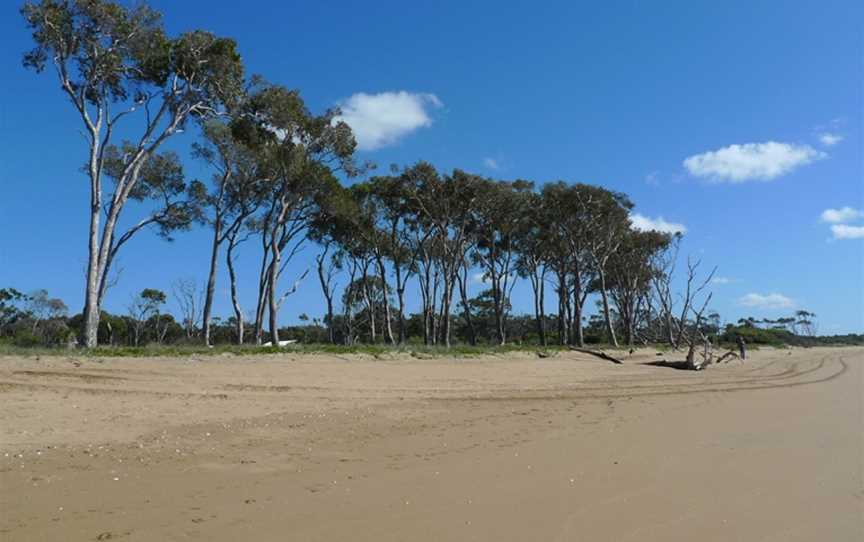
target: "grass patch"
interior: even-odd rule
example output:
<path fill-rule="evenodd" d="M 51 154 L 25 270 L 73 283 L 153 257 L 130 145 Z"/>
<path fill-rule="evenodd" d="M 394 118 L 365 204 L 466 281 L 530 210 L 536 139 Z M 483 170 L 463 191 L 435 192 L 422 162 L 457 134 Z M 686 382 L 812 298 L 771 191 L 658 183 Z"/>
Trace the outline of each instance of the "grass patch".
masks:
<path fill-rule="evenodd" d="M 449 349 L 441 345 L 430 346 L 414 343 L 393 346 L 381 344 L 334 345 L 330 344 L 295 344 L 283 347 L 248 345 L 219 345 L 209 348 L 202 345 L 150 345 L 138 347 L 122 346 L 101 346 L 91 349 L 77 349 L 16 346 L 8 343 L 0 343 L 0 356 L 30 357 L 43 356 L 67 356 L 101 358 L 179 357 L 197 356 L 201 357 L 230 355 L 241 356 L 284 354 L 323 354 L 342 355 L 361 354 L 384 360 L 400 355 L 404 355 L 419 359 L 454 358 L 471 358 L 520 352 L 536 353 L 538 358 L 548 358 L 569 350 L 569 346 L 551 345 L 544 347 L 534 344 L 482 345 L 454 344 Z M 629 350 L 628 346 L 615 347 L 608 344 L 590 344 L 587 348 L 609 352 L 613 355 L 625 353 Z M 665 353 L 670 348 L 667 344 L 647 345 Z M 720 348 L 737 349 L 735 344 L 723 344 Z M 748 345 L 748 349 L 757 350 L 759 345 Z"/>
<path fill-rule="evenodd" d="M 295 344 L 284 347 L 245 345 L 219 345 L 209 348 L 202 345 L 150 345 L 138 347 L 124 346 L 101 346 L 90 349 L 80 349 L 33 347 L 23 347 L 7 344 L 0 344 L 0 355 L 23 357 L 48 356 L 114 357 L 175 357 L 233 355 L 239 356 L 277 354 L 363 354 L 372 356 L 378 359 L 386 359 L 392 355 L 405 354 L 419 359 L 449 357 L 458 357 L 463 358 L 502 354 L 513 352 L 534 352 L 549 353 L 567 350 L 567 347 L 551 345 L 544 348 L 538 345 L 503 345 L 505 346 L 455 344 L 450 347 L 412 344 L 390 346 L 381 344 L 372 345 L 362 344 L 348 346 L 327 344 Z"/>

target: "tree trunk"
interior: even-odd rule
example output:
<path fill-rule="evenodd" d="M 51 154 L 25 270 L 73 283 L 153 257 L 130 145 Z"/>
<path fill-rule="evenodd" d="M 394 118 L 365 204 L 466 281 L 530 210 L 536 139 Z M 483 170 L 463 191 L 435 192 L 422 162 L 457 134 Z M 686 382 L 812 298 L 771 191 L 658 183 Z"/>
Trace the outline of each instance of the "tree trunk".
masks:
<path fill-rule="evenodd" d="M 254 327 L 253 331 L 255 340 L 257 345 L 261 345 L 263 341 L 263 337 L 264 315 L 267 304 L 267 297 L 269 281 L 270 266 L 272 262 L 268 265 L 268 259 L 269 249 L 265 247 L 265 252 L 262 258 L 262 266 L 259 275 L 258 295 L 257 299 L 255 317 Z"/>
<path fill-rule="evenodd" d="M 244 322 L 243 315 L 239 300 L 237 285 L 237 279 L 233 261 L 233 251 L 236 245 L 234 238 L 229 241 L 226 257 L 226 261 L 229 273 L 231 297 L 236 322 L 237 344 L 242 345 L 244 341 Z"/>
<path fill-rule="evenodd" d="M 463 305 L 464 312 L 464 316 L 468 330 L 468 336 L 469 344 L 476 345 L 476 332 L 473 324 L 467 292 L 467 266 L 463 266 L 463 273 L 460 277 L 459 282 L 460 294 Z"/>
<path fill-rule="evenodd" d="M 539 309 L 539 334 L 541 343 L 544 348 L 548 345 L 546 334 L 545 301 L 545 275 L 546 271 L 545 268 L 541 271 L 539 285 L 539 299 L 538 303 Z"/>
<path fill-rule="evenodd" d="M 558 326 L 559 344 L 564 345 L 569 343 L 567 333 L 568 329 L 565 320 L 565 301 L 568 294 L 568 289 L 566 281 L 566 275 L 559 270 L 557 273 L 558 277 L 558 286 L 557 290 L 558 296 Z"/>
<path fill-rule="evenodd" d="M 269 313 L 269 319 L 271 343 L 274 347 L 279 347 L 278 320 L 277 291 L 277 282 L 279 270 L 281 263 L 281 249 L 277 240 L 277 235 L 271 236 L 271 247 L 272 257 L 268 279 L 268 293 L 267 298 Z"/>
<path fill-rule="evenodd" d="M 574 279 L 574 292 L 573 296 L 574 314 L 574 335 L 573 339 L 579 347 L 584 347 L 584 331 L 582 321 L 583 308 L 584 298 L 582 290 L 582 283 L 577 269 Z"/>
<path fill-rule="evenodd" d="M 598 273 L 600 280 L 601 294 L 604 316 L 607 332 L 612 344 L 618 348 L 618 344 L 613 325 L 611 319 L 605 277 L 605 273 L 602 268 L 602 266 L 598 266 Z"/>
<path fill-rule="evenodd" d="M 400 269 L 397 264 L 395 271 L 396 275 L 396 284 L 398 304 L 398 322 L 399 344 L 402 345 L 406 342 L 406 325 L 404 313 L 405 302 L 404 301 L 405 288 L 406 286 L 404 282 L 407 282 L 407 277 L 403 282 Z"/>
<path fill-rule="evenodd" d="M 367 259 L 363 264 L 362 275 L 362 292 L 369 316 L 370 328 L 370 339 L 372 344 L 376 343 L 377 337 L 377 330 L 375 312 L 375 305 L 369 290 L 369 282 L 368 267 L 370 263 Z"/>
<path fill-rule="evenodd" d="M 205 296 L 202 318 L 203 335 L 205 347 L 211 345 L 210 333 L 211 323 L 211 315 L 217 275 L 218 265 L 218 257 L 222 224 L 221 217 L 218 214 L 214 223 L 214 228 L 208 277 Z"/>
<path fill-rule="evenodd" d="M 440 280 L 441 272 L 437 265 L 433 271 L 433 281 L 431 295 L 430 314 L 431 336 L 432 344 L 437 345 L 440 337 L 439 330 L 441 323 L 441 319 L 438 315 L 438 307 L 439 299 L 438 292 L 440 285 Z M 443 309 L 443 295 L 441 301 L 442 311 Z"/>
<path fill-rule="evenodd" d="M 388 286 L 386 278 L 386 268 L 384 264 L 383 258 L 380 254 L 376 252 L 375 257 L 383 294 L 383 301 L 385 325 L 384 327 L 385 335 L 385 341 L 389 344 L 394 344 L 394 339 L 391 322 L 390 306 L 388 296 Z"/>
<path fill-rule="evenodd" d="M 333 327 L 333 294 L 330 287 L 330 281 L 329 277 L 325 276 L 324 263 L 330 247 L 329 243 L 326 245 L 323 253 L 316 257 L 319 280 L 327 305 L 327 322 L 328 340 L 331 344 L 335 344 L 335 335 Z"/>
<path fill-rule="evenodd" d="M 100 317 L 100 309 L 98 301 L 99 285 L 99 230 L 101 207 L 98 193 L 92 193 L 91 198 L 91 206 L 89 232 L 87 278 L 85 290 L 85 304 L 83 312 L 83 329 L 81 335 L 81 342 L 88 348 L 96 347 L 98 343 L 98 328 Z"/>
<path fill-rule="evenodd" d="M 545 346 L 543 339 L 543 329 L 541 317 L 539 294 L 539 283 L 536 269 L 532 269 L 530 277 L 533 296 L 534 309 L 535 323 L 538 339 L 541 345 Z"/>
<path fill-rule="evenodd" d="M 418 281 L 420 285 L 422 307 L 423 319 L 423 335 L 424 345 L 428 346 L 430 343 L 430 332 L 429 309 L 430 303 L 429 278 L 429 272 L 428 268 L 424 268 L 422 275 L 418 275 Z"/>
<path fill-rule="evenodd" d="M 501 277 L 497 275 L 494 262 L 490 269 L 490 277 L 493 295 L 493 310 L 495 318 L 496 330 L 496 336 L 499 347 L 504 345 L 506 340 L 504 329 L 503 312 L 503 294 L 501 286 Z"/>
<path fill-rule="evenodd" d="M 441 340 L 444 344 L 445 348 L 450 348 L 450 304 L 452 299 L 454 275 L 448 267 L 443 272 L 443 281 L 444 279 L 440 311 L 440 328 Z"/>

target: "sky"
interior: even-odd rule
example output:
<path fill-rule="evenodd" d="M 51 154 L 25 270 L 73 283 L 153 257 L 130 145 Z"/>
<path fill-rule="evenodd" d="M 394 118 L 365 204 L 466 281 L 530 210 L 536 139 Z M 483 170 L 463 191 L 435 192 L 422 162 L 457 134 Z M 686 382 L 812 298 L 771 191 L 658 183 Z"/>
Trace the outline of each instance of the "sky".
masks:
<path fill-rule="evenodd" d="M 595 183 L 628 194 L 635 203 L 634 227 L 685 232 L 680 255 L 701 258 L 705 273 L 717 265 L 712 306 L 729 322 L 745 316 L 776 318 L 802 308 L 816 313 L 820 334 L 864 332 L 864 154 L 862 150 L 864 3 L 857 1 L 768 1 L 450 2 L 339 2 L 159 0 L 149 3 L 162 13 L 171 34 L 199 28 L 236 39 L 248 72 L 299 90 L 314 113 L 338 105 L 358 138 L 358 159 L 373 161 L 381 172 L 425 159 L 444 172 L 457 168 L 495 178 Z M 78 313 L 83 303 L 88 184 L 80 169 L 87 152 L 80 122 L 49 69 L 39 75 L 22 67 L 21 56 L 33 44 L 13 1 L 0 6 L 0 64 L 4 75 L 0 93 L 0 286 L 29 291 L 43 287 Z M 166 243 L 153 232 L 143 232 L 119 254 L 120 280 L 108 294 L 104 309 L 123 314 L 131 296 L 148 286 L 170 292 L 172 282 L 183 277 L 205 282 L 211 237 L 199 227 Z M 286 302 L 279 321 L 293 324 L 301 313 L 320 317 L 325 307 L 313 272 Z M 253 309 L 258 253 L 251 245 L 239 255 L 243 308 Z M 187 154 L 196 132 L 188 129 L 167 147 L 184 154 L 187 177 L 207 179 L 211 173 Z M 309 244 L 286 271 L 285 288 L 310 265 L 316 249 Z M 215 299 L 216 314 L 227 318 L 231 313 L 223 268 Z M 532 312 L 530 286 L 520 283 L 513 296 L 515 312 Z M 129 223 L 143 211 L 130 204 L 123 218 Z M 475 279 L 473 293 L 484 289 Z"/>

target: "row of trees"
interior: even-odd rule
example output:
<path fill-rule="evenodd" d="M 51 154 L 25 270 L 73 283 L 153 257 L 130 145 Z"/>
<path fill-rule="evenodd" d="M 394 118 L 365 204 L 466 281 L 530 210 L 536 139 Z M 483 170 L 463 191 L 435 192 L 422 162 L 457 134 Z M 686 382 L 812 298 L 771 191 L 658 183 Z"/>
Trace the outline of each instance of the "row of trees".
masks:
<path fill-rule="evenodd" d="M 744 327 L 784 330 L 797 335 L 801 335 L 811 337 L 816 335 L 817 327 L 815 322 L 816 314 L 802 309 L 795 311 L 792 315 L 775 319 L 765 318 L 759 319 L 752 317 L 746 317 L 738 320 L 738 325 Z"/>
<path fill-rule="evenodd" d="M 203 288 L 198 288 L 194 280 L 182 279 L 174 282 L 168 293 L 148 287 L 131 297 L 125 314 L 101 313 L 98 331 L 99 344 L 115 346 L 142 346 L 148 344 L 202 344 L 201 308 L 203 301 Z M 43 289 L 25 294 L 12 288 L 0 289 L 0 344 L 8 342 L 18 346 L 67 346 L 75 344 L 75 330 L 80 329 L 83 319 L 81 314 L 70 316 L 62 300 L 52 297 Z M 796 311 L 796 315 L 767 321 L 745 318 L 734 324 L 723 325 L 719 313 L 710 313 L 700 322 L 700 331 L 713 342 L 732 344 L 741 336 L 749 344 L 813 346 L 820 344 L 861 344 L 864 339 L 861 335 L 818 337 L 812 334 L 815 315 L 807 311 Z M 369 340 L 369 323 L 365 313 L 365 301 L 359 299 L 354 313 L 362 315 L 350 326 L 338 312 L 329 326 L 323 318 L 313 318 L 301 313 L 299 325 L 279 327 L 279 336 L 304 343 L 347 342 L 346 332 L 352 330 L 363 340 Z M 462 311 L 453 323 L 453 335 L 459 342 L 468 343 L 473 335 L 476 341 L 487 344 L 496 342 L 498 330 L 492 293 L 487 288 L 468 301 L 471 320 L 470 329 Z M 536 316 L 528 314 L 509 314 L 504 329 L 509 341 L 519 344 L 540 344 Z M 238 343 L 237 322 L 233 316 L 226 319 L 215 317 L 211 323 L 211 341 L 215 344 Z M 601 309 L 585 321 L 584 336 L 586 344 L 594 344 L 606 341 L 606 331 Z M 418 311 L 406 315 L 404 322 L 405 333 L 410 341 L 417 342 L 423 338 L 424 315 Z M 369 290 L 377 301 L 377 317 L 383 318 L 380 286 Z M 556 314 L 546 314 L 545 323 L 551 330 L 557 322 Z M 245 340 L 255 340 L 247 328 Z M 169 304 L 176 306 L 174 315 L 169 309 Z"/>
<path fill-rule="evenodd" d="M 329 341 L 403 343 L 409 335 L 406 291 L 418 291 L 423 342 L 450 346 L 456 326 L 464 326 L 464 340 L 472 344 L 480 340 L 480 303 L 491 311 L 495 344 L 507 343 L 511 292 L 518 279 L 529 281 L 533 292 L 535 332 L 539 343 L 584 344 L 588 297 L 596 297 L 606 339 L 613 344 L 664 339 L 676 346 L 697 340 L 710 297 L 704 291 L 710 277 L 697 281 L 698 262 L 689 262 L 685 292 L 673 295 L 672 280 L 679 238 L 665 233 L 634 231 L 628 216 L 633 205 L 626 195 L 594 185 L 492 180 L 460 170 L 445 173 L 424 162 L 344 187 L 336 176 L 365 178 L 373 165 L 356 163 L 354 136 L 335 108 L 317 116 L 308 110 L 298 92 L 257 77 L 246 78 L 235 41 L 198 30 L 171 37 L 164 31 L 160 15 L 142 3 L 130 9 L 108 0 L 46 0 L 26 3 L 21 12 L 33 33 L 35 48 L 24 56 L 24 65 L 40 72 L 50 65 L 83 126 L 88 145 L 85 170 L 90 184 L 88 252 L 81 343 L 96 346 L 105 295 L 115 279 L 111 270 L 122 247 L 142 230 L 155 227 L 163 238 L 202 223 L 213 233 L 201 311 L 201 339 L 212 344 L 214 295 L 222 261 L 227 269 L 236 340 L 279 343 L 279 312 L 307 274 L 291 265 L 301 246 L 312 241 L 321 247 L 315 271 L 328 309 L 324 321 Z M 161 150 L 167 140 L 195 125 L 201 130 L 192 153 L 212 171 L 210 180 L 187 182 L 178 154 Z M 248 241 L 258 245 L 256 305 L 247 319 L 238 287 L 238 246 Z M 124 229 L 126 207 L 137 200 L 150 212 Z M 477 271 L 488 287 L 479 300 L 469 298 L 468 282 Z M 546 312 L 547 297 L 558 303 L 551 320 Z M 140 312 L 152 311 L 154 300 L 142 298 Z M 191 339 L 194 321 L 181 324 Z"/>
<path fill-rule="evenodd" d="M 0 292 L 0 337 L 14 337 L 21 345 L 52 344 L 57 344 L 66 340 L 68 335 L 68 328 L 66 324 L 68 309 L 65 303 L 60 299 L 50 297 L 46 290 L 38 290 L 25 294 L 13 288 L 2 288 Z"/>
<path fill-rule="evenodd" d="M 532 286 L 536 334 L 542 345 L 549 341 L 550 332 L 557 332 L 556 342 L 584 345 L 585 303 L 591 293 L 598 293 L 607 338 L 615 345 L 621 333 L 628 344 L 647 337 L 639 336 L 654 305 L 651 283 L 660 271 L 653 262 L 675 243 L 671 234 L 635 231 L 628 218 L 632 205 L 625 195 L 591 185 L 556 182 L 537 188 L 529 181 L 500 182 L 457 170 L 442 175 L 427 163 L 419 163 L 393 175 L 379 176 L 329 194 L 334 200 L 310 226 L 310 236 L 324 247 L 317 261 L 319 281 L 328 306 L 327 322 L 335 322 L 332 281 L 334 271 L 344 270 L 348 278 L 343 297 L 342 321 L 347 325 L 358 318 L 366 323 L 371 341 L 380 333 L 389 344 L 405 341 L 405 291 L 412 280 L 420 296 L 424 343 L 450 345 L 454 314 L 463 319 L 469 344 L 477 341 L 474 312 L 477 301 L 467 295 L 475 270 L 482 276 L 494 321 L 494 343 L 506 344 L 511 292 L 518 279 L 527 280 Z M 546 313 L 547 287 L 557 300 L 558 310 L 551 331 Z M 364 314 L 355 314 L 359 300 Z M 376 319 L 378 303 L 383 315 Z"/>

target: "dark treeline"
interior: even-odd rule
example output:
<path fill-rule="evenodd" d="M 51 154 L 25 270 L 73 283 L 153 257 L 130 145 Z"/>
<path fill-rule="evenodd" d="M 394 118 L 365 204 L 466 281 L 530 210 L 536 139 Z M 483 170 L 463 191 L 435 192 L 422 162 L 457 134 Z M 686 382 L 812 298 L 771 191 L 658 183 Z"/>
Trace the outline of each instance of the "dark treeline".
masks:
<path fill-rule="evenodd" d="M 178 342 L 278 344 L 287 338 L 350 345 L 358 342 L 400 344 L 412 339 L 430 345 L 524 342 L 582 345 L 588 342 L 693 344 L 719 334 L 719 317 L 709 311 L 711 271 L 700 275 L 699 261 L 688 261 L 684 276 L 673 282 L 680 235 L 634 230 L 628 217 L 633 204 L 626 195 L 594 185 L 495 180 L 458 170 L 443 172 L 424 162 L 376 176 L 373 165 L 356 161 L 354 136 L 335 108 L 318 115 L 308 110 L 299 92 L 255 76 L 246 78 L 235 41 L 198 30 L 168 37 L 158 14 L 142 3 L 131 9 L 106 0 L 46 1 L 26 3 L 22 11 L 36 45 L 24 58 L 24 65 L 39 72 L 50 66 L 83 126 L 88 143 L 84 170 L 90 184 L 88 254 L 83 312 L 68 319 L 58 300 L 6 290 L 4 334 L 24 333 L 11 322 L 32 322 L 31 340 L 50 344 L 67 343 L 70 329 L 84 346 Z M 173 295 L 183 314 L 178 320 L 164 310 L 168 294 L 147 288 L 130 301 L 127 315 L 108 315 L 102 308 L 107 293 L 118 278 L 114 264 L 121 249 L 142 230 L 154 228 L 165 239 L 194 226 L 208 227 L 212 239 L 202 291 L 188 280 L 175 284 Z M 293 329 L 279 329 L 279 316 L 297 288 L 318 282 L 327 313 Z M 197 133 L 192 155 L 212 171 L 209 180 L 187 182 L 179 155 L 162 149 L 166 141 L 183 131 Z M 217 279 L 227 273 L 233 315 L 222 321 L 213 315 Z M 531 284 L 534 314 L 513 315 L 510 295 L 518 281 Z M 257 279 L 254 307 L 243 307 L 238 277 L 253 268 Z M 318 246 L 314 269 L 299 273 L 292 263 L 302 246 Z M 238 265 L 240 245 L 256 245 L 259 260 Z M 468 283 L 480 274 L 486 290 L 471 298 Z M 123 212 L 134 202 L 146 213 L 135 221 Z M 684 283 L 683 292 L 673 292 L 673 283 Z M 420 312 L 408 313 L 407 306 L 420 304 Z M 339 177 L 356 181 L 348 188 Z M 415 291 L 420 299 L 405 299 Z"/>
<path fill-rule="evenodd" d="M 204 290 L 188 279 L 174 282 L 170 295 L 155 289 L 144 289 L 130 299 L 126 314 L 101 313 L 98 331 L 99 344 L 128 347 L 151 345 L 199 345 L 203 343 L 203 328 L 200 321 Z M 80 314 L 69 316 L 64 301 L 49 296 L 46 290 L 38 290 L 27 294 L 9 288 L 0 290 L 0 344 L 10 344 L 21 347 L 74 347 L 84 317 Z M 864 335 L 815 336 L 813 313 L 798 311 L 791 316 L 768 321 L 745 318 L 734 324 L 722 325 L 718 314 L 710 313 L 701 324 L 700 329 L 710 341 L 732 345 L 740 335 L 749 344 L 811 346 L 823 344 L 864 344 Z M 300 325 L 279 327 L 279 336 L 302 343 L 320 343 L 348 344 L 346 331 L 353 329 L 358 335 L 354 340 L 366 343 L 370 340 L 370 327 L 362 318 L 350 326 L 336 313 L 332 326 L 321 319 L 300 314 Z M 472 336 L 478 344 L 495 344 L 498 328 L 491 293 L 486 290 L 469 300 L 472 318 L 470 329 L 464 316 L 454 318 L 453 335 L 461 344 L 468 344 Z M 522 345 L 540 345 L 536 318 L 531 315 L 510 315 L 505 322 L 505 333 L 511 343 Z M 211 345 L 239 344 L 237 321 L 233 317 L 223 320 L 217 317 L 211 321 Z M 585 344 L 596 344 L 606 340 L 606 326 L 599 311 L 588 319 L 584 329 Z M 412 313 L 404 319 L 404 331 L 410 342 L 417 343 L 423 340 L 424 314 Z M 166 310 L 167 300 L 172 297 L 180 309 L 177 316 Z M 544 323 L 551 328 L 556 324 L 557 315 L 547 314 Z M 250 343 L 255 338 L 247 327 L 245 340 Z M 377 310 L 379 318 L 384 317 L 380 304 Z"/>

